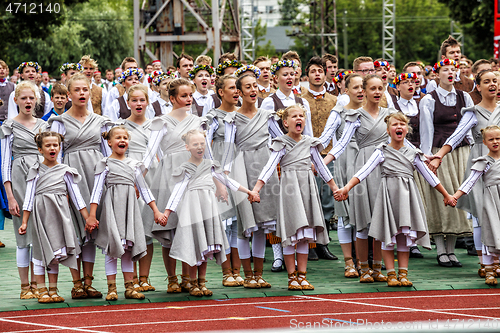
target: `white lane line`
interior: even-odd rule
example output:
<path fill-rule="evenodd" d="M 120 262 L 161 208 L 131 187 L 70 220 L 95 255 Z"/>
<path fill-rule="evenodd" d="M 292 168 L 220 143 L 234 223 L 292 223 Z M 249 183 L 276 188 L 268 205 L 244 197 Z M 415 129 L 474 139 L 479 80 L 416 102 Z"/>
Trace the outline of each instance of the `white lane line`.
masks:
<path fill-rule="evenodd" d="M 19 321 L 20 320 L 14 320 L 2 318 L 0 318 L 0 321 L 19 324 L 29 325 L 43 327 L 48 328 L 51 330 L 68 330 L 81 332 L 98 333 L 107 333 L 109 332 L 90 330 L 90 329 L 71 327 L 67 327 L 56 325 L 52 325 L 36 323 Z M 39 329 L 35 331 L 40 331 Z"/>
<path fill-rule="evenodd" d="M 387 305 L 375 304 L 360 302 L 356 302 L 344 300 L 339 300 L 322 298 L 318 297 L 308 296 L 303 296 L 299 295 L 298 297 L 308 299 L 322 300 L 341 303 L 354 304 L 368 306 L 387 308 L 405 310 L 403 311 L 425 312 L 437 314 L 455 315 L 457 316 L 472 317 L 484 319 L 489 319 L 498 320 L 500 317 L 491 317 L 487 316 L 471 315 L 451 312 L 447 312 L 439 310 L 430 310 L 402 307 Z M 460 310 L 459 308 L 455 310 Z"/>

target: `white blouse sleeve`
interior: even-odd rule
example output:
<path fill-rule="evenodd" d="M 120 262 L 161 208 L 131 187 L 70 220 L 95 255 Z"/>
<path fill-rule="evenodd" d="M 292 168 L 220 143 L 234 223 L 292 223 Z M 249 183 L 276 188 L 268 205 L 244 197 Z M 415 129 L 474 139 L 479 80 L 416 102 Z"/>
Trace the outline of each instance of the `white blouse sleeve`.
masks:
<path fill-rule="evenodd" d="M 166 135 L 168 131 L 167 129 L 167 125 L 164 125 L 161 130 L 157 131 L 151 131 L 150 136 L 148 143 L 147 149 L 142 161 L 146 169 L 149 169 L 158 149 L 162 139 Z"/>
<path fill-rule="evenodd" d="M 104 157 L 107 157 L 111 155 L 112 153 L 112 151 L 108 144 L 107 140 L 101 137 L 101 151 Z M 108 132 L 113 126 L 110 124 L 109 124 L 101 127 L 101 134 L 105 132 Z"/>
<path fill-rule="evenodd" d="M 314 136 L 312 125 L 311 115 L 310 106 L 307 100 L 303 98 L 302 99 L 303 103 L 306 110 L 306 125 L 303 132 L 304 135 L 307 135 L 311 137 L 315 137 Z"/>
<path fill-rule="evenodd" d="M 490 167 L 488 164 L 484 171 L 472 170 L 471 169 L 471 173 L 469 176 L 463 183 L 459 188 L 458 190 L 462 191 L 467 194 L 471 191 L 473 187 L 482 175 L 488 171 Z"/>
<path fill-rule="evenodd" d="M 342 154 L 350 141 L 352 137 L 361 124 L 361 122 L 358 117 L 358 119 L 354 122 L 346 121 L 344 129 L 341 137 L 339 140 L 331 150 L 328 154 L 334 155 L 335 159 L 337 159 Z"/>
<path fill-rule="evenodd" d="M 107 106 L 107 110 L 105 114 L 107 116 L 110 118 L 112 122 L 116 122 L 118 120 L 120 113 L 120 103 L 119 105 L 118 99 L 114 99 L 111 104 Z"/>
<path fill-rule="evenodd" d="M 2 165 L 1 163 L 2 171 L 2 176 L 3 182 L 11 182 L 12 180 L 11 174 L 12 170 L 12 152 L 13 134 L 11 134 L 1 139 L 1 147 Z"/>
<path fill-rule="evenodd" d="M 475 106 L 474 105 L 474 103 L 468 92 L 464 92 L 464 96 L 465 102 L 467 108 Z"/>
<path fill-rule="evenodd" d="M 203 108 L 202 115 L 203 116 L 204 116 L 211 110 L 215 108 L 214 102 L 212 97 L 210 97 L 206 103 Z"/>
<path fill-rule="evenodd" d="M 109 169 L 106 165 L 106 167 L 104 171 L 100 173 L 95 175 L 94 185 L 91 196 L 90 203 L 95 203 L 99 205 L 102 194 L 105 182 L 108 172 L 109 174 Z"/>
<path fill-rule="evenodd" d="M 178 205 L 186 189 L 188 184 L 191 177 L 191 175 L 187 173 L 185 173 L 183 180 L 179 182 L 175 185 L 171 195 L 167 204 L 165 210 L 170 210 L 174 212 L 175 212 Z"/>
<path fill-rule="evenodd" d="M 280 136 L 284 135 L 278 123 L 274 117 L 270 117 L 268 120 L 268 128 L 270 136 L 270 139 L 273 139 Z"/>
<path fill-rule="evenodd" d="M 220 173 L 216 173 L 213 167 L 211 171 L 213 177 L 233 191 L 237 192 L 241 185 L 236 181 L 229 177 L 225 175 Z"/>
<path fill-rule="evenodd" d="M 224 153 L 222 161 L 223 169 L 225 171 L 231 171 L 234 158 L 235 147 L 234 146 L 236 131 L 237 129 L 235 125 L 230 123 L 225 122 L 225 146 Z"/>
<path fill-rule="evenodd" d="M 385 158 L 383 153 L 380 149 L 376 149 L 371 156 L 364 166 L 352 177 L 354 177 L 358 178 L 360 182 L 364 180 L 380 163 L 384 162 Z"/>
<path fill-rule="evenodd" d="M 59 121 L 53 121 L 50 130 L 58 133 L 64 136 L 66 134 L 66 130 L 64 125 L 65 124 Z M 64 147 L 64 141 L 61 145 L 61 148 L 57 158 L 58 163 L 62 163 L 62 159 Z"/>
<path fill-rule="evenodd" d="M 215 117 L 214 117 L 211 124 L 209 125 L 209 129 L 207 135 L 207 141 L 211 143 L 212 142 L 214 133 L 218 130 L 219 126 L 219 122 L 217 118 Z"/>
<path fill-rule="evenodd" d="M 311 147 L 310 150 L 311 155 L 311 159 L 316 169 L 316 170 L 322 179 L 327 183 L 333 178 L 332 174 L 328 168 L 324 163 L 319 151 L 317 147 Z"/>
<path fill-rule="evenodd" d="M 424 154 L 431 155 L 432 153 L 432 148 L 434 136 L 433 114 L 435 107 L 435 100 L 429 95 L 427 95 L 422 98 L 419 105 L 420 111 L 420 123 L 419 127 L 420 137 L 420 148 Z"/>
<path fill-rule="evenodd" d="M 436 187 L 440 182 L 440 181 L 437 177 L 420 158 L 420 156 L 416 155 L 413 164 L 417 170 L 432 187 Z"/>
<path fill-rule="evenodd" d="M 35 178 L 27 182 L 25 197 L 24 198 L 23 211 L 29 211 L 31 212 L 33 208 L 34 199 L 36 191 L 36 185 L 39 178 L 39 174 L 37 174 Z"/>
<path fill-rule="evenodd" d="M 14 100 L 15 92 L 14 90 L 9 96 L 8 113 L 8 119 L 11 119 L 17 116 L 18 114 L 18 110 L 17 105 Z"/>
<path fill-rule="evenodd" d="M 141 196 L 145 202 L 147 204 L 148 204 L 153 201 L 155 201 L 155 199 L 146 182 L 142 173 L 141 168 L 137 167 L 135 170 L 135 184 Z"/>
<path fill-rule="evenodd" d="M 448 145 L 454 150 L 462 141 L 467 135 L 471 129 L 478 124 L 477 118 L 474 112 L 470 111 L 465 112 L 453 134 L 445 141 L 444 145 Z"/>
<path fill-rule="evenodd" d="M 264 183 L 268 183 L 267 182 L 276 170 L 278 164 L 283 157 L 286 153 L 286 148 L 284 148 L 279 151 L 272 151 L 267 163 L 266 164 L 260 174 L 258 179 L 263 181 Z"/>
<path fill-rule="evenodd" d="M 336 111 L 332 110 L 327 120 L 327 122 L 323 131 L 319 139 L 324 147 L 327 147 L 329 143 L 335 136 L 335 134 L 337 130 L 341 124 L 341 117 Z"/>
<path fill-rule="evenodd" d="M 78 186 L 74 181 L 73 174 L 72 174 L 68 172 L 64 175 L 64 180 L 67 186 L 68 194 L 78 210 L 80 210 L 87 207 L 87 206 L 82 196 Z"/>

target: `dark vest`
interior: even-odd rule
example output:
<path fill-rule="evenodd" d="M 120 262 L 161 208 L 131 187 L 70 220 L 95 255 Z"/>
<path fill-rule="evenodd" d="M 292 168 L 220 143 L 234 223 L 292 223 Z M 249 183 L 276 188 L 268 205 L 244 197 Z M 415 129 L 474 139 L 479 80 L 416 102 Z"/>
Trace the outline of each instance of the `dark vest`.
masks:
<path fill-rule="evenodd" d="M 412 130 L 412 133 L 407 135 L 408 140 L 416 147 L 419 148 L 420 146 L 419 120 L 420 113 L 416 113 L 418 114 L 414 116 L 407 116 L 409 119 L 409 124 Z M 398 101 L 397 96 L 391 94 L 391 96 L 394 106 L 398 111 L 402 111 L 399 105 L 397 99 Z M 419 100 L 416 100 L 417 107 L 419 110 Z"/>
<path fill-rule="evenodd" d="M 202 116 L 203 110 L 204 107 L 197 104 L 196 100 L 193 97 L 192 112 L 192 113 L 199 116 L 200 117 Z"/>
<path fill-rule="evenodd" d="M 131 114 L 131 110 L 128 109 L 128 106 L 123 96 L 123 95 L 117 98 L 119 105 L 120 109 L 119 118 L 123 119 L 127 119 Z"/>
<path fill-rule="evenodd" d="M 276 111 L 281 109 L 285 109 L 285 107 L 279 98 L 276 94 L 271 94 L 273 95 L 270 95 L 274 103 L 274 110 Z M 279 118 L 278 123 L 283 133 L 285 134 L 289 131 L 284 127 L 282 120 L 280 119 Z M 294 97 L 296 105 L 297 104 L 303 105 L 303 102 L 301 97 L 295 95 Z"/>
<path fill-rule="evenodd" d="M 3 102 L 3 104 L 0 108 L 0 121 L 2 122 L 8 118 L 8 107 L 10 94 L 15 90 L 15 85 L 11 82 L 6 82 L 6 85 L 0 87 L 0 98 Z"/>
<path fill-rule="evenodd" d="M 161 106 L 159 102 L 160 101 L 156 101 L 152 103 L 152 106 L 155 112 L 155 117 L 161 116 L 162 114 Z"/>
<path fill-rule="evenodd" d="M 430 93 L 435 101 L 435 106 L 433 119 L 434 127 L 433 147 L 441 148 L 445 142 L 453 133 L 457 127 L 462 117 L 461 111 L 466 105 L 463 91 L 456 89 L 457 97 L 456 104 L 453 106 L 446 106 L 442 104 L 436 91 Z M 469 144 L 465 138 L 457 147 L 461 147 Z"/>

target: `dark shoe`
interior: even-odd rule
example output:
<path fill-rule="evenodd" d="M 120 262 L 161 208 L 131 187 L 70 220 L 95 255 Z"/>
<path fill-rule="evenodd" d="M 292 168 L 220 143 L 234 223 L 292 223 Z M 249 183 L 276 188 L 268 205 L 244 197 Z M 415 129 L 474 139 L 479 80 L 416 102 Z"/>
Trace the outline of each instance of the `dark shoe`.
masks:
<path fill-rule="evenodd" d="M 318 261 L 319 259 L 319 258 L 315 249 L 314 248 L 310 248 L 308 254 L 308 261 Z"/>
<path fill-rule="evenodd" d="M 452 260 L 449 256 L 453 255 L 454 256 L 456 257 L 454 253 L 451 253 L 447 254 L 453 267 L 462 267 L 462 264 L 457 260 L 459 259 L 455 260 Z"/>
<path fill-rule="evenodd" d="M 439 255 L 438 254 L 437 259 L 439 266 L 446 267 L 453 267 L 453 263 L 452 265 L 451 261 L 447 262 L 444 262 L 439 259 L 443 256 L 446 256 L 447 258 L 447 254 L 444 253 L 444 254 Z"/>
<path fill-rule="evenodd" d="M 284 270 L 283 266 L 284 262 L 283 259 L 279 258 L 275 259 L 274 258 L 271 270 L 273 272 L 280 272 Z M 280 261 L 282 263 L 278 266 L 275 266 L 274 264 L 276 261 Z"/>
<path fill-rule="evenodd" d="M 411 247 L 410 248 L 410 258 L 424 258 L 424 257 L 420 251 L 417 246 L 413 246 Z"/>
<path fill-rule="evenodd" d="M 471 256 L 478 256 L 477 252 L 475 248 L 475 246 L 468 246 L 467 249 L 467 254 Z"/>
<path fill-rule="evenodd" d="M 317 244 L 316 252 L 319 258 L 319 259 L 332 260 L 338 260 L 338 257 L 331 253 L 327 245 Z"/>
<path fill-rule="evenodd" d="M 466 249 L 467 247 L 465 240 L 465 238 L 463 237 L 457 239 L 455 244 L 455 248 L 461 248 Z"/>

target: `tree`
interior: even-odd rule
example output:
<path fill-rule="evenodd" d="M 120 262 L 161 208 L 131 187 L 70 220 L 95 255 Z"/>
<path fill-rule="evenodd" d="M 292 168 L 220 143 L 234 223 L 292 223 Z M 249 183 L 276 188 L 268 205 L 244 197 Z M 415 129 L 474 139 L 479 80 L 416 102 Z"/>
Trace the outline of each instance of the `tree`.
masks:
<path fill-rule="evenodd" d="M 267 43 L 263 45 L 258 45 L 265 40 L 265 36 L 267 32 L 267 24 L 263 25 L 261 19 L 259 18 L 254 29 L 254 35 L 256 48 L 255 51 L 255 58 L 262 56 L 268 56 L 276 54 L 276 49 L 272 44 L 271 40 L 267 40 Z"/>
<path fill-rule="evenodd" d="M 299 6 L 304 2 L 300 0 L 283 0 L 279 2 L 281 15 L 281 19 L 278 23 L 278 25 L 287 26 L 298 23 L 298 18 L 301 13 Z"/>

